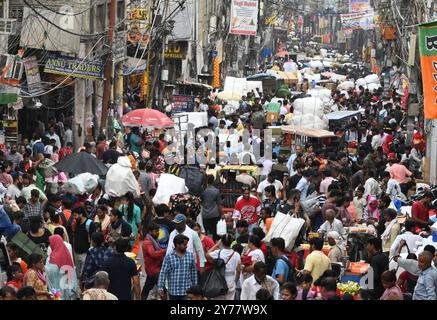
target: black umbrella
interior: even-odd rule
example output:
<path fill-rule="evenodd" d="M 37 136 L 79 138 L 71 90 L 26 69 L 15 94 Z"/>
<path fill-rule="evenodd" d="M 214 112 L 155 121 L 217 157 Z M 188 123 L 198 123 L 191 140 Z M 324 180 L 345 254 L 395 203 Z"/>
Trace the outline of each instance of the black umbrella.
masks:
<path fill-rule="evenodd" d="M 60 171 L 72 174 L 76 174 L 89 173 L 101 176 L 107 174 L 108 168 L 100 161 L 85 151 L 73 154 L 65 158 L 54 166 Z"/>

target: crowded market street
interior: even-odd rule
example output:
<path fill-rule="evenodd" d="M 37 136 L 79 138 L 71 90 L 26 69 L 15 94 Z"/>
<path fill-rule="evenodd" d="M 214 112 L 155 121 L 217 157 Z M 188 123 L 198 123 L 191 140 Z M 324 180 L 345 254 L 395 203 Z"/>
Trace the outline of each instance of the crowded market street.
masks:
<path fill-rule="evenodd" d="M 0 300 L 220 300 L 224 301 L 283 300 L 437 300 L 437 3 L 423 0 L 361 1 L 296 0 L 168 1 L 164 0 L 108 1 L 105 7 L 94 3 L 57 5 L 45 0 L 20 3 L 8 0 L 8 19 L 17 30 L 1 32 L 3 43 L 0 106 L 3 111 L 0 140 Z M 205 308 L 186 309 L 175 303 L 175 313 L 202 316 Z M 13 10 L 22 10 L 18 21 Z"/>

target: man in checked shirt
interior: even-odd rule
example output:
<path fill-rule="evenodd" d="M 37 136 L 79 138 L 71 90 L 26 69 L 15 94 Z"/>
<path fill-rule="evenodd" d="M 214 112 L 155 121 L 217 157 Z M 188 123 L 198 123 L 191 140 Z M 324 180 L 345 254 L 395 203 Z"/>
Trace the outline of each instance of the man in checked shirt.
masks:
<path fill-rule="evenodd" d="M 158 280 L 158 291 L 163 301 L 166 297 L 164 290 L 164 286 L 167 280 L 168 282 L 168 291 L 170 300 L 187 300 L 187 295 L 186 290 L 192 286 L 197 284 L 198 279 L 194 253 L 187 251 L 187 247 L 189 238 L 182 234 L 177 234 L 173 240 L 175 249 L 165 257 Z"/>

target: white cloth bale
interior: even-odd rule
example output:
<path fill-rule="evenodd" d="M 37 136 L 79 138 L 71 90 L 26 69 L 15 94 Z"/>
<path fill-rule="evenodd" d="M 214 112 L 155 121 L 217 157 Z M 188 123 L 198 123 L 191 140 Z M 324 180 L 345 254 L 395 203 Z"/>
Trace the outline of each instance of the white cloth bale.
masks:
<path fill-rule="evenodd" d="M 287 121 L 287 124 L 299 127 L 318 129 L 327 129 L 329 124 L 325 121 L 327 120 L 323 120 L 319 117 L 311 114 L 307 114 L 303 115 L 296 115 Z M 324 117 L 323 114 L 322 117 Z"/>
<path fill-rule="evenodd" d="M 378 83 L 369 83 L 367 86 L 368 90 L 369 88 L 370 93 L 373 93 L 374 90 L 377 90 L 382 86 Z"/>
<path fill-rule="evenodd" d="M 338 82 L 336 81 L 342 82 L 346 80 L 346 76 L 333 73 L 331 76 L 331 80 L 335 82 Z"/>
<path fill-rule="evenodd" d="M 364 78 L 367 84 L 374 83 L 379 83 L 380 81 L 378 75 L 374 74 L 370 74 L 372 75 L 369 75 Z"/>
<path fill-rule="evenodd" d="M 316 116 L 321 117 L 323 113 L 323 102 L 320 98 L 312 97 L 308 97 L 304 98 L 298 99 L 294 102 L 293 106 L 294 108 L 294 115 L 298 115 L 311 114 Z"/>
<path fill-rule="evenodd" d="M 344 81 L 338 85 L 337 89 L 342 90 L 349 90 L 354 88 L 355 86 L 353 81 L 347 80 L 348 81 Z"/>
<path fill-rule="evenodd" d="M 309 65 L 314 71 L 317 67 L 319 70 L 323 70 L 324 68 L 324 66 L 322 62 L 320 61 L 311 61 L 310 60 Z"/>
<path fill-rule="evenodd" d="M 367 85 L 367 83 L 365 79 L 364 78 L 360 78 L 356 80 L 356 86 L 363 86 Z"/>
<path fill-rule="evenodd" d="M 168 174 L 161 174 L 158 184 L 157 190 L 152 202 L 156 205 L 163 204 L 168 204 L 172 195 L 184 193 L 188 191 L 185 184 L 185 180 L 174 175 Z"/>

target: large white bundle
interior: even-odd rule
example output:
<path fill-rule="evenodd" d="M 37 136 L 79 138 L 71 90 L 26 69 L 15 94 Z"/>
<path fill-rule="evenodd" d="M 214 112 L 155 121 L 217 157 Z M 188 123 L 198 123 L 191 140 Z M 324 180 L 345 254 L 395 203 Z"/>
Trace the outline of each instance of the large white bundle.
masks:
<path fill-rule="evenodd" d="M 370 93 L 373 93 L 374 90 L 377 90 L 382 86 L 378 83 L 369 83 L 367 86 L 368 90 L 369 88 Z"/>
<path fill-rule="evenodd" d="M 269 232 L 263 240 L 265 243 L 269 243 L 272 238 L 283 238 L 285 242 L 285 247 L 290 250 L 293 249 L 296 239 L 306 220 L 293 218 L 289 215 L 281 212 L 277 212 L 270 228 Z"/>
<path fill-rule="evenodd" d="M 319 74 L 310 74 L 306 73 L 305 75 L 304 73 L 304 77 L 306 80 L 307 78 L 309 82 L 312 82 L 313 80 L 317 82 L 321 80 L 321 75 Z"/>
<path fill-rule="evenodd" d="M 331 68 L 332 67 L 332 63 L 331 61 L 323 60 L 323 66 L 327 68 Z"/>
<path fill-rule="evenodd" d="M 318 129 L 327 129 L 328 127 L 328 123 L 325 118 L 323 114 L 322 116 L 323 120 L 318 116 L 310 114 L 307 114 L 303 115 L 295 115 L 291 118 L 287 120 L 287 124 L 299 127 Z"/>
<path fill-rule="evenodd" d="M 326 57 L 328 52 L 326 49 L 322 48 L 320 50 L 320 54 L 322 57 Z"/>
<path fill-rule="evenodd" d="M 99 179 L 99 175 L 94 175 L 90 173 L 84 173 L 78 175 L 73 178 L 68 180 L 68 182 L 64 184 L 62 188 L 65 192 L 77 195 L 81 195 L 85 193 L 89 193 L 93 191 L 97 187 Z"/>
<path fill-rule="evenodd" d="M 367 84 L 374 83 L 379 83 L 380 81 L 378 75 L 374 74 L 370 74 L 372 75 L 369 75 L 364 78 Z"/>
<path fill-rule="evenodd" d="M 343 82 L 339 84 L 337 88 L 340 90 L 349 90 L 354 88 L 355 86 L 353 81 L 347 80 L 348 81 L 343 81 Z"/>
<path fill-rule="evenodd" d="M 320 61 L 310 61 L 309 64 L 310 67 L 315 70 L 317 67 L 319 70 L 323 70 L 324 68 L 324 66 L 322 62 Z"/>
<path fill-rule="evenodd" d="M 181 194 L 188 192 L 188 189 L 185 184 L 185 180 L 174 175 L 168 174 L 161 174 L 158 184 L 157 190 L 152 202 L 156 205 L 163 204 L 168 204 L 172 195 L 177 194 Z"/>
<path fill-rule="evenodd" d="M 293 105 L 294 109 L 294 115 L 299 115 L 310 114 L 315 115 L 320 117 L 323 113 L 323 103 L 321 99 L 320 98 L 310 97 L 305 97 L 307 98 L 296 99 Z"/>
<path fill-rule="evenodd" d="M 367 83 L 365 79 L 364 78 L 360 78 L 356 80 L 356 86 L 363 86 L 367 85 Z"/>
<path fill-rule="evenodd" d="M 336 81 L 342 82 L 346 80 L 346 76 L 333 73 L 331 76 L 331 80 L 335 82 L 338 82 Z"/>
<path fill-rule="evenodd" d="M 313 97 L 317 97 L 323 99 L 330 99 L 331 97 L 331 90 L 325 88 L 319 87 L 315 87 L 317 88 L 309 89 L 307 92 L 307 94 L 311 95 Z"/>
<path fill-rule="evenodd" d="M 124 195 L 130 190 L 136 197 L 140 197 L 140 190 L 139 185 L 132 171 L 131 167 L 131 163 L 128 157 L 119 157 L 117 163 L 111 166 L 106 176 L 105 189 L 107 194 L 112 197 L 120 197 Z"/>

